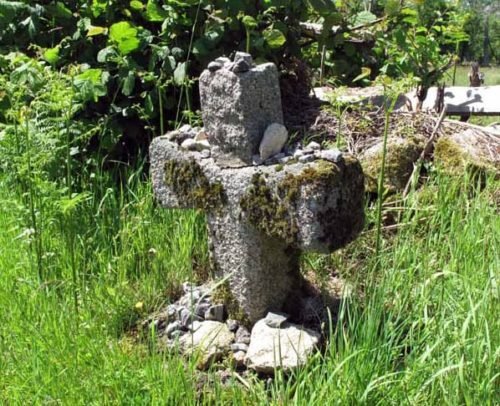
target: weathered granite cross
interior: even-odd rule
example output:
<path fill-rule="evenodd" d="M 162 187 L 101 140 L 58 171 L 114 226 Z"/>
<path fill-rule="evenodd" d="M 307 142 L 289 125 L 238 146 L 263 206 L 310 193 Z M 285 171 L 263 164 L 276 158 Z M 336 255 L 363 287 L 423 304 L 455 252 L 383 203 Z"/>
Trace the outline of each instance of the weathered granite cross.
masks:
<path fill-rule="evenodd" d="M 270 63 L 254 66 L 249 55 L 244 56 L 242 64 L 241 54 L 234 63 L 222 58 L 211 64 L 200 76 L 200 90 L 203 121 L 212 153 L 183 150 L 171 135 L 156 138 L 150 148 L 152 178 L 155 194 L 163 206 L 171 208 L 196 208 L 206 211 L 212 263 L 217 273 L 228 277 L 231 292 L 244 315 L 252 323 L 265 315 L 268 310 L 279 310 L 300 281 L 299 256 L 301 251 L 332 252 L 355 238 L 363 226 L 363 176 L 360 164 L 352 157 L 346 154 L 335 162 L 318 159 L 304 164 L 290 159 L 286 164 L 270 165 L 252 165 L 252 156 L 257 153 L 265 130 L 272 123 L 283 123 L 277 66 Z"/>

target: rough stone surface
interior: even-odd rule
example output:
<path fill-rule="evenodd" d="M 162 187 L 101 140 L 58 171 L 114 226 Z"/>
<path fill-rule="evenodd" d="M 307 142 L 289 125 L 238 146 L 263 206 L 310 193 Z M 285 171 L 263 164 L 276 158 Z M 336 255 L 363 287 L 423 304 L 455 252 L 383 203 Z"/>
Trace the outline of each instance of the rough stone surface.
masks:
<path fill-rule="evenodd" d="M 206 312 L 205 315 L 205 319 L 208 320 L 212 320 L 221 322 L 224 321 L 225 310 L 225 306 L 222 304 L 217 304 L 219 305 L 214 305 L 209 307 Z"/>
<path fill-rule="evenodd" d="M 249 368 L 261 373 L 272 374 L 276 368 L 285 370 L 289 370 L 305 364 L 309 356 L 314 352 L 320 341 L 320 334 L 314 331 L 292 324 L 287 324 L 278 329 L 269 327 L 264 320 L 259 320 L 252 329 L 251 341 L 246 358 L 246 363 Z"/>
<path fill-rule="evenodd" d="M 151 151 L 152 180 L 157 197 L 164 206 L 207 209 L 211 253 L 218 276 L 231 275 L 229 282 L 231 290 L 249 321 L 254 322 L 264 316 L 269 309 L 280 309 L 292 288 L 299 282 L 298 262 L 299 250 L 309 250 L 324 253 L 331 252 L 352 240 L 363 227 L 363 176 L 359 163 L 350 156 L 337 164 L 319 160 L 307 164 L 297 163 L 284 165 L 279 172 L 275 166 L 266 166 L 235 168 L 222 168 L 211 158 L 202 160 L 198 152 L 180 152 L 177 145 L 161 138 L 153 140 Z M 165 163 L 182 169 L 191 168 L 198 178 L 181 180 L 177 177 L 166 183 Z M 208 190 L 196 190 L 204 182 Z M 217 196 L 211 196 L 211 190 L 218 190 Z M 182 191 L 187 192 L 188 196 L 182 196 Z M 177 182 L 185 182 L 184 188 Z"/>
<path fill-rule="evenodd" d="M 187 138 L 182 142 L 181 147 L 182 148 L 186 150 L 195 150 L 196 141 L 195 140 L 191 138 Z"/>
<path fill-rule="evenodd" d="M 232 354 L 233 359 L 234 363 L 237 368 L 241 368 L 245 366 L 245 364 L 246 352 L 242 351 L 237 351 Z"/>
<path fill-rule="evenodd" d="M 236 330 L 235 341 L 238 343 L 246 344 L 246 345 L 250 344 L 250 337 L 251 337 L 250 333 L 246 327 L 242 326 L 241 326 Z"/>
<path fill-rule="evenodd" d="M 248 65 L 249 66 L 254 66 L 253 58 L 251 55 L 251 54 L 243 52 L 236 52 L 234 57 L 234 61 L 237 62 L 241 60 L 244 60 Z"/>
<path fill-rule="evenodd" d="M 220 69 L 224 66 L 224 64 L 218 61 L 213 61 L 208 64 L 207 68 L 210 72 L 214 72 Z"/>
<path fill-rule="evenodd" d="M 195 354 L 199 355 L 197 366 L 200 369 L 205 369 L 213 362 L 217 361 L 229 352 L 231 344 L 234 338 L 234 334 L 230 332 L 226 324 L 214 321 L 204 321 L 199 323 L 198 327 L 194 332 L 183 335 L 179 341 L 184 352 L 188 354 Z"/>
<path fill-rule="evenodd" d="M 180 322 L 178 321 L 176 321 L 171 323 L 166 327 L 165 334 L 170 338 L 173 332 L 181 329 L 182 327 Z"/>
<path fill-rule="evenodd" d="M 264 321 L 268 327 L 275 328 L 280 328 L 288 319 L 288 315 L 287 315 L 283 313 L 277 313 L 269 312 L 266 316 L 264 320 Z"/>
<path fill-rule="evenodd" d="M 231 345 L 231 349 L 233 352 L 244 351 L 242 352 L 247 352 L 248 350 L 248 345 L 246 344 L 240 343 L 236 343 Z"/>
<path fill-rule="evenodd" d="M 228 319 L 226 322 L 227 325 L 230 331 L 235 333 L 238 330 L 239 326 L 239 322 L 236 320 L 232 319 Z"/>
<path fill-rule="evenodd" d="M 404 189 L 413 170 L 414 164 L 420 156 L 424 146 L 424 139 L 413 137 L 409 138 L 393 137 L 388 140 L 386 157 L 384 186 L 386 191 L 393 193 Z M 383 143 L 380 142 L 364 151 L 360 158 L 366 182 L 365 184 L 367 192 L 376 193 L 377 191 L 378 179 L 382 165 Z"/>
<path fill-rule="evenodd" d="M 220 148 L 220 153 L 215 156 L 223 165 L 232 166 L 239 166 L 252 163 L 252 156 L 258 152 L 259 145 L 265 130 L 270 124 L 275 123 L 283 124 L 283 118 L 281 106 L 281 100 L 277 69 L 275 65 L 269 63 L 254 67 L 243 73 L 234 73 L 225 67 L 214 72 L 204 71 L 200 77 L 200 95 L 203 121 L 211 144 Z"/>
<path fill-rule="evenodd" d="M 274 123 L 269 125 L 265 131 L 264 135 L 259 147 L 260 159 L 265 160 L 275 155 L 280 153 L 284 146 L 288 138 L 288 132 L 285 126 L 278 123 Z"/>
<path fill-rule="evenodd" d="M 231 68 L 231 71 L 235 73 L 241 73 L 246 72 L 250 70 L 252 66 L 245 60 L 243 59 L 239 59 L 241 60 L 236 60 L 233 64 Z"/>
<path fill-rule="evenodd" d="M 304 152 L 307 152 L 318 151 L 321 149 L 321 145 L 319 143 L 312 141 L 304 148 Z"/>
<path fill-rule="evenodd" d="M 498 174 L 500 171 L 500 137 L 494 133 L 488 136 L 488 132 L 479 131 L 472 129 L 467 129 L 465 131 L 442 137 L 436 142 L 434 153 L 434 159 L 437 165 L 450 174 L 461 175 L 467 170 L 472 170 L 487 171 Z"/>
<path fill-rule="evenodd" d="M 340 150 L 336 149 L 327 149 L 329 150 L 325 150 L 319 151 L 318 156 L 320 159 L 324 159 L 334 163 L 337 163 L 341 161 L 342 157 L 342 153 Z"/>
<path fill-rule="evenodd" d="M 200 80 L 200 87 L 204 124 L 211 146 L 211 157 L 207 158 L 196 150 L 185 150 L 166 136 L 153 140 L 150 149 L 152 182 L 156 196 L 163 206 L 173 208 L 198 208 L 207 212 L 210 256 L 217 276 L 228 278 L 229 290 L 238 307 L 231 316 L 253 324 L 269 311 L 279 311 L 292 291 L 301 284 L 298 260 L 301 250 L 329 253 L 354 239 L 364 226 L 363 199 L 364 180 L 360 164 L 349 154 L 336 163 L 316 158 L 314 153 L 309 154 L 311 162 L 261 165 L 252 166 L 252 156 L 256 153 L 265 130 L 272 123 L 283 123 L 276 66 L 265 63 L 237 76 L 225 67 L 215 72 L 204 71 Z M 194 136 L 200 129 L 185 128 Z M 309 146 L 311 151 L 319 149 L 318 144 Z"/>

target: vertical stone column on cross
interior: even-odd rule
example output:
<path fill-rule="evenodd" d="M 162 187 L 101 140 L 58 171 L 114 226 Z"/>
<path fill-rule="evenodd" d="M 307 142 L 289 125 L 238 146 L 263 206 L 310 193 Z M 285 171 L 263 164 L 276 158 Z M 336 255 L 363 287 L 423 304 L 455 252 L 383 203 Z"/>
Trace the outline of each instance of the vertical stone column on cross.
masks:
<path fill-rule="evenodd" d="M 338 156 L 332 161 L 319 158 L 305 164 L 288 159 L 285 164 L 251 166 L 252 156 L 257 152 L 265 130 L 269 125 L 283 122 L 277 70 L 273 64 L 254 66 L 249 55 L 239 53 L 233 63 L 222 58 L 211 63 L 200 79 L 200 92 L 205 129 L 210 145 L 211 153 L 185 150 L 169 135 L 155 139 L 150 148 L 152 180 L 156 196 L 165 207 L 196 208 L 206 210 L 211 258 L 218 277 L 227 277 L 231 292 L 239 306 L 241 316 L 253 323 L 271 310 L 280 310 L 285 302 L 300 284 L 299 255 L 304 250 L 328 253 L 348 243 L 359 233 L 363 224 L 363 175 L 359 162 L 350 156 Z"/>

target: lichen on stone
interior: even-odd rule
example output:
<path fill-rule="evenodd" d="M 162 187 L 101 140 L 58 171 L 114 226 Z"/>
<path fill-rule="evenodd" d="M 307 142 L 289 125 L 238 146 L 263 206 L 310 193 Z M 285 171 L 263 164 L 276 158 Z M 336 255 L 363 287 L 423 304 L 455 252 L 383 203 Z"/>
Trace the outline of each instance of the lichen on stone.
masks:
<path fill-rule="evenodd" d="M 246 326 L 250 326 L 251 324 L 247 316 L 240 306 L 238 302 L 232 292 L 228 281 L 225 281 L 216 287 L 212 293 L 212 302 L 216 304 L 224 304 L 227 310 L 229 318 L 239 321 L 242 324 Z"/>
<path fill-rule="evenodd" d="M 293 216 L 292 206 L 293 202 L 290 196 L 280 196 L 277 191 L 268 185 L 264 176 L 260 173 L 256 173 L 252 178 L 251 185 L 240 201 L 240 206 L 248 218 L 249 222 L 268 235 L 281 238 L 289 244 L 295 243 L 297 239 L 298 229 L 297 223 Z"/>
<path fill-rule="evenodd" d="M 210 182 L 199 165 L 193 160 L 170 160 L 165 163 L 165 183 L 175 194 L 180 203 L 189 206 L 207 210 L 219 208 L 226 203 L 226 195 L 223 186 L 221 182 Z"/>
<path fill-rule="evenodd" d="M 251 185 L 240 201 L 240 206 L 251 224 L 268 235 L 282 239 L 289 245 L 297 245 L 299 230 L 296 217 L 297 213 L 297 203 L 301 195 L 301 187 L 309 185 L 321 185 L 325 191 L 338 185 L 340 169 L 335 164 L 325 161 L 318 161 L 315 166 L 308 166 L 298 174 L 288 173 L 273 187 L 268 184 L 264 176 L 260 173 L 255 174 L 252 179 Z"/>
<path fill-rule="evenodd" d="M 423 148 L 423 146 L 419 139 L 415 137 L 410 137 L 406 138 L 393 138 L 388 140 L 385 165 L 385 173 L 384 186 L 385 190 L 392 193 L 404 189 L 413 169 L 414 162 L 418 159 Z M 361 162 L 366 181 L 365 183 L 366 191 L 376 194 L 378 187 L 378 179 L 381 171 L 383 158 L 383 145 L 382 142 L 367 150 L 361 158 Z"/>
<path fill-rule="evenodd" d="M 466 153 L 462 147 L 454 141 L 448 138 L 440 138 L 436 144 L 434 154 L 435 161 L 439 167 L 451 175 L 462 175 L 465 171 L 470 171 L 474 173 L 481 172 L 495 172 L 495 168 L 485 160 L 483 161 Z"/>
<path fill-rule="evenodd" d="M 353 193 L 353 190 L 363 190 L 364 176 L 359 161 L 350 155 L 346 154 L 343 158 L 341 165 L 341 170 L 338 166 L 332 165 L 335 169 L 328 178 L 324 173 L 325 189 L 330 190 L 336 189 L 338 194 L 337 203 L 337 207 L 327 207 L 319 211 L 317 215 L 319 223 L 322 224 L 323 233 L 318 239 L 327 246 L 330 252 L 343 246 L 352 240 L 362 228 L 364 223 L 363 200 L 363 193 Z M 346 189 L 346 185 L 350 185 L 350 189 Z"/>

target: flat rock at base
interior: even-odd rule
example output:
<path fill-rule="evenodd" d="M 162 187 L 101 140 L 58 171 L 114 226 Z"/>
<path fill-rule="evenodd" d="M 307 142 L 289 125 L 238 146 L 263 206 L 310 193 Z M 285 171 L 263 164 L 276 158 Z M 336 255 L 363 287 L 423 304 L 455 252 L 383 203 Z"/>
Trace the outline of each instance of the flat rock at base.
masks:
<path fill-rule="evenodd" d="M 198 327 L 193 333 L 184 335 L 180 339 L 181 346 L 184 352 L 188 354 L 199 354 L 197 366 L 200 369 L 206 369 L 213 362 L 215 362 L 229 352 L 231 344 L 234 338 L 234 334 L 230 332 L 226 324 L 215 321 L 205 321 L 199 323 Z"/>
<path fill-rule="evenodd" d="M 278 123 L 274 123 L 269 125 L 265 131 L 264 135 L 259 147 L 260 157 L 262 160 L 266 160 L 274 155 L 279 154 L 283 148 L 288 138 L 288 132 L 285 126 Z"/>
<path fill-rule="evenodd" d="M 320 341 L 320 334 L 312 330 L 293 324 L 287 324 L 279 329 L 267 327 L 264 318 L 256 323 L 252 330 L 250 345 L 246 357 L 246 363 L 249 368 L 261 373 L 272 374 L 276 368 L 284 370 L 289 370 L 305 364 L 308 358 L 315 350 Z"/>

